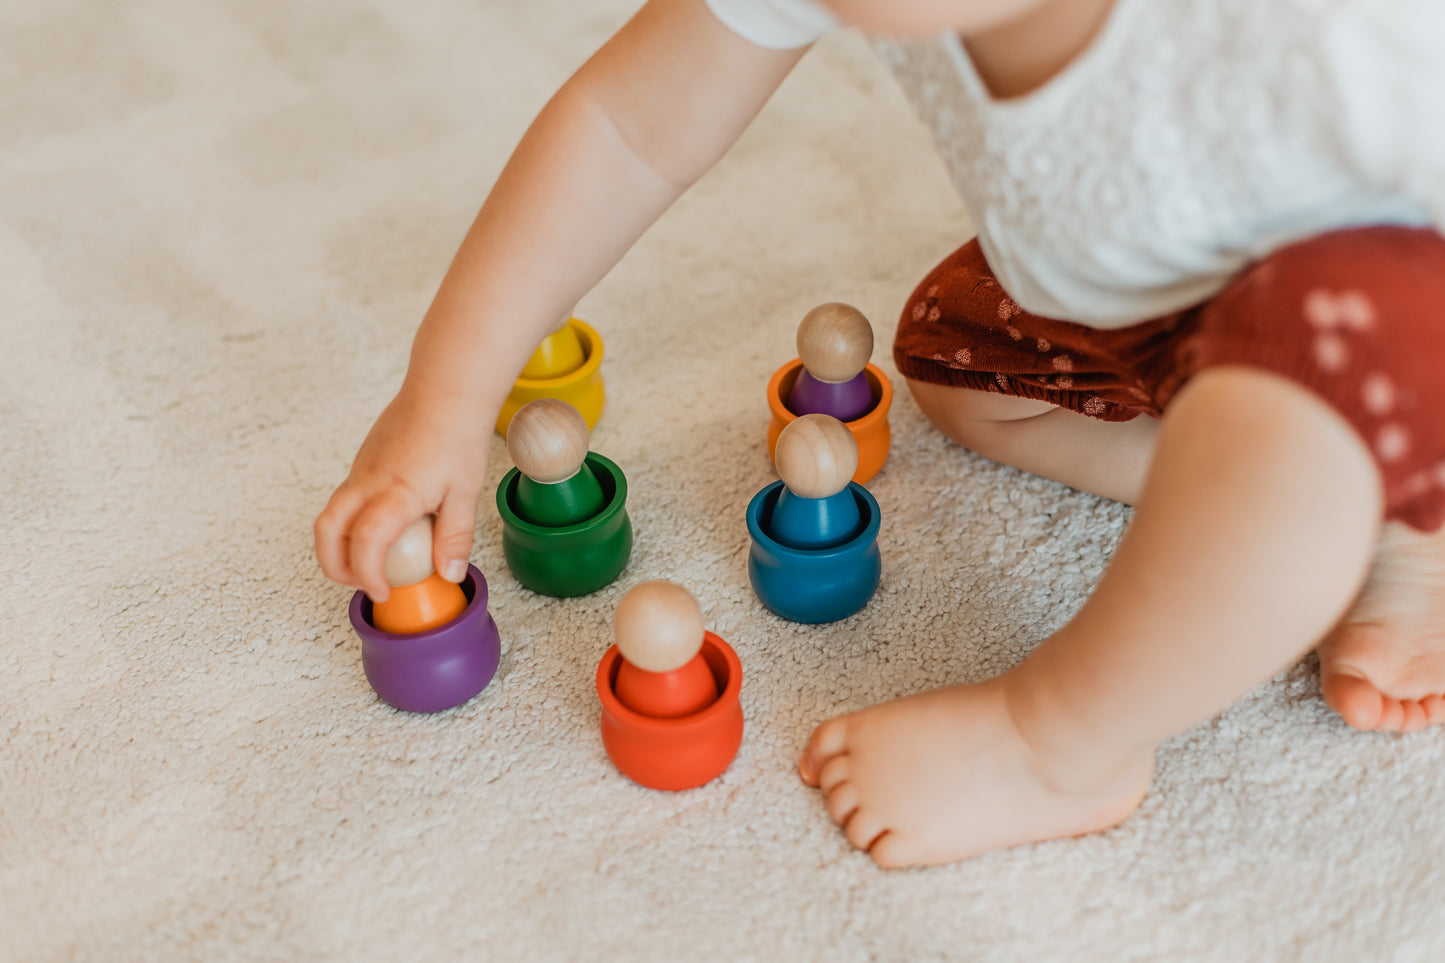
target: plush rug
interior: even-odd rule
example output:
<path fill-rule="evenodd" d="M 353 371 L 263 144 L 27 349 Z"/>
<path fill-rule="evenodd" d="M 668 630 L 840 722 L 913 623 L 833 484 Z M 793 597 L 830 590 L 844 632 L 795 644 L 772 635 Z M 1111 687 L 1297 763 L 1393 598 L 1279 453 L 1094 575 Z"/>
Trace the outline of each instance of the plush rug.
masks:
<path fill-rule="evenodd" d="M 526 124 L 573 68 L 632 12 L 636 0 L 212 1 L 59 0 L 0 6 L 0 960 L 144 959 L 853 960 L 1439 960 L 1445 950 L 1445 734 L 1356 735 L 1323 706 L 1308 658 L 1162 749 L 1158 774 L 1139 812 L 1108 833 L 1002 851 L 953 867 L 887 873 L 850 848 L 793 766 L 818 721 L 897 695 L 998 674 L 1071 616 L 1096 582 L 1130 516 L 1126 509 L 987 462 L 942 439 L 898 385 L 891 460 L 870 486 L 882 507 L 883 584 L 863 612 L 831 626 L 792 625 L 764 611 L 748 586 L 745 505 L 773 476 L 765 445 L 767 378 L 792 355 L 795 324 L 817 302 L 848 300 L 872 317 L 885 373 L 894 321 L 915 280 L 972 232 L 925 132 L 863 37 L 833 35 L 806 59 L 733 153 L 660 223 L 577 310 L 604 337 L 607 408 L 591 442 L 626 472 L 637 547 L 618 582 L 586 598 L 554 601 L 521 588 L 504 565 L 496 506 L 483 499 L 473 559 L 487 575 L 505 652 L 495 682 L 462 708 L 430 717 L 400 713 L 379 702 L 363 676 L 344 589 L 323 579 L 312 556 L 311 523 L 404 371 L 410 337 L 472 215 Z M 730 769 L 704 788 L 673 794 L 641 789 L 620 775 L 603 752 L 592 680 L 623 591 L 658 576 L 684 584 L 744 664 L 745 742 Z M 492 486 L 511 465 L 493 441 Z"/>

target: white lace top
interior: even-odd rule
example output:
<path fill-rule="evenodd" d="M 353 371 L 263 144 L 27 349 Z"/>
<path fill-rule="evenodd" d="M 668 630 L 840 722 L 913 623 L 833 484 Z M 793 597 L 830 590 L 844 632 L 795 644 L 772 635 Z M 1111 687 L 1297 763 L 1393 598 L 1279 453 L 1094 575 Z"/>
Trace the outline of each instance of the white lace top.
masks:
<path fill-rule="evenodd" d="M 1042 88 L 1020 98 L 998 100 L 990 95 L 955 34 L 920 44 L 878 40 L 878 48 L 927 122 L 979 232 L 985 254 L 1007 291 L 1029 312 L 1107 327 L 1121 326 L 1192 305 L 1218 291 L 1241 267 L 1284 244 L 1335 228 L 1381 222 L 1445 227 L 1445 3 L 1440 0 L 1118 0 L 1091 46 Z M 815 0 L 706 0 L 726 25 L 757 42 L 778 47 L 810 43 L 835 22 Z M 809 29 L 801 29 L 805 8 L 813 10 Z"/>

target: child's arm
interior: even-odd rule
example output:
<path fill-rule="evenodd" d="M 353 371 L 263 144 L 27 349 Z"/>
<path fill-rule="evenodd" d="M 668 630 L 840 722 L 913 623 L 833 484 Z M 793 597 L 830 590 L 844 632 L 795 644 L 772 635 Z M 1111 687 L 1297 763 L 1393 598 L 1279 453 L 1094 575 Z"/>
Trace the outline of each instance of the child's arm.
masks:
<path fill-rule="evenodd" d="M 464 574 L 496 416 L 521 369 L 540 342 L 669 205 L 726 152 L 806 49 L 768 50 L 743 40 L 717 21 L 702 0 L 652 0 L 570 79 L 538 116 L 504 170 L 466 237 L 416 335 L 405 383 L 369 432 L 349 474 L 315 522 L 316 555 L 327 577 L 362 588 L 375 600 L 385 600 L 389 589 L 382 572 L 385 551 L 405 526 L 428 511 L 438 513 L 434 557 L 438 572 L 457 581 Z"/>

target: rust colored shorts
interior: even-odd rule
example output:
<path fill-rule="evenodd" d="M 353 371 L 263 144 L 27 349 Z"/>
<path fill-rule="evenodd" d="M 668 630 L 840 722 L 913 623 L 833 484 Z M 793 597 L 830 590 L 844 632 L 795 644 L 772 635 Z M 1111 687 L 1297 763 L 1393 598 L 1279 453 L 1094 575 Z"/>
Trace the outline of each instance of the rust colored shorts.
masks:
<path fill-rule="evenodd" d="M 897 369 L 908 379 L 1042 400 L 1104 420 L 1123 421 L 1144 414 L 1160 417 L 1180 388 L 1195 374 L 1214 365 L 1247 365 L 1277 373 L 1321 396 L 1354 427 L 1374 454 L 1385 484 L 1387 517 L 1432 532 L 1445 520 L 1445 301 L 1445 238 L 1431 229 L 1372 227 L 1333 232 L 1284 247 L 1251 265 L 1214 297 L 1190 309 L 1123 328 L 1103 330 L 1025 313 L 1002 289 L 974 239 L 947 258 L 919 285 L 904 309 L 893 348 Z"/>

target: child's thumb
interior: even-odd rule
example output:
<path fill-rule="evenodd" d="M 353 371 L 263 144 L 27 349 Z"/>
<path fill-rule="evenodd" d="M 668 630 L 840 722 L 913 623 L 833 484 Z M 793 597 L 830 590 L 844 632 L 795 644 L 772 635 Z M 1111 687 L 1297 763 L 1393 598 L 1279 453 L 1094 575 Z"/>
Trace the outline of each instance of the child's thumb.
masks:
<path fill-rule="evenodd" d="M 460 495 L 452 493 L 445 498 L 438 511 L 433 540 L 433 552 L 435 569 L 448 581 L 459 583 L 465 579 L 474 537 L 476 506 L 476 495 Z"/>

